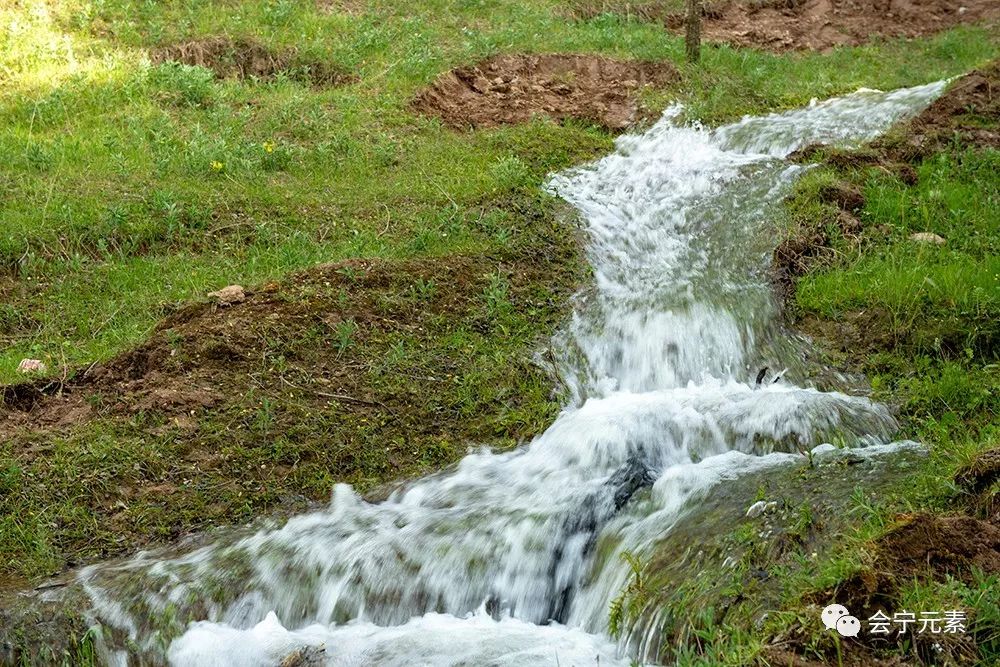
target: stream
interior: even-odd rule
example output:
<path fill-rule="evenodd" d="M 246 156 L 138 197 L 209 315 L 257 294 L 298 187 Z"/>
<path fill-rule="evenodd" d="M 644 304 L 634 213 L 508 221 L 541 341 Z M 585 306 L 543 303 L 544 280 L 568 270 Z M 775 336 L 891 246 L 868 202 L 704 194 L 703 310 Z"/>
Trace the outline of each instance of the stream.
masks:
<path fill-rule="evenodd" d="M 866 90 L 785 113 L 749 118 L 713 130 L 679 122 L 680 107 L 671 108 L 649 131 L 620 138 L 612 155 L 553 176 L 547 187 L 578 210 L 588 236 L 594 284 L 577 298 L 574 315 L 554 341 L 560 374 L 570 390 L 571 400 L 548 430 L 518 450 L 496 453 L 484 448 L 471 451 L 454 469 L 408 484 L 381 503 L 366 503 L 347 485 L 337 485 L 328 509 L 292 518 L 282 527 L 229 536 L 179 555 L 140 554 L 128 560 L 85 568 L 77 578 L 91 602 L 93 619 L 105 628 L 102 650 L 107 661 L 120 665 L 168 661 L 174 665 L 275 665 L 301 647 L 323 647 L 308 665 L 628 665 L 656 654 L 608 637 L 608 607 L 630 574 L 621 552 L 642 555 L 666 537 L 680 515 L 749 474 L 766 474 L 804 459 L 803 454 L 824 442 L 890 457 L 896 424 L 886 407 L 844 391 L 822 391 L 807 382 L 806 343 L 783 331 L 766 273 L 777 237 L 780 203 L 804 168 L 785 159 L 792 151 L 812 143 L 854 144 L 872 139 L 894 122 L 923 108 L 944 89 L 941 82 L 888 93 Z M 651 637 L 657 629 L 648 626 L 634 634 Z"/>

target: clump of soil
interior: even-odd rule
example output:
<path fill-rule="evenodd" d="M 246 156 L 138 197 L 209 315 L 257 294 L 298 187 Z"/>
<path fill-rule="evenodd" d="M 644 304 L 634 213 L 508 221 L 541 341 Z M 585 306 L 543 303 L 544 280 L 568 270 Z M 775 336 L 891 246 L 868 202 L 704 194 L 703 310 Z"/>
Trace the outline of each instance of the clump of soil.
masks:
<path fill-rule="evenodd" d="M 992 0 L 968 0 L 960 3 L 947 0 L 751 0 L 709 3 L 704 11 L 702 34 L 707 41 L 722 42 L 737 46 L 752 46 L 777 51 L 798 49 L 827 50 L 838 46 L 859 45 L 878 37 L 909 38 L 932 34 L 956 25 L 1000 18 L 1000 7 Z M 571 8 L 571 15 L 584 19 L 605 13 L 661 22 L 675 30 L 683 29 L 684 15 L 676 10 L 677 4 L 660 1 L 610 3 L 599 0 L 578 0 Z"/>
<path fill-rule="evenodd" d="M 1000 528 L 992 523 L 965 515 L 943 516 L 928 514 L 918 514 L 905 517 L 901 525 L 883 536 L 877 544 L 878 566 L 880 571 L 901 581 L 930 573 L 935 575 L 950 574 L 960 577 L 969 575 L 971 568 L 976 567 L 988 574 L 1000 572 Z"/>
<path fill-rule="evenodd" d="M 971 23 L 1000 16 L 1000 7 L 991 0 L 970 0 L 960 3 L 949 0 L 808 0 L 801 2 L 729 3 L 719 18 L 708 18 L 703 28 L 704 39 L 740 46 L 756 46 L 778 51 L 796 49 L 827 50 L 840 46 L 853 46 L 863 44 L 877 37 L 894 38 L 911 38 L 932 34 L 962 23 Z"/>
<path fill-rule="evenodd" d="M 356 78 L 337 65 L 303 58 L 295 48 L 273 50 L 253 39 L 244 38 L 234 39 L 224 36 L 215 36 L 166 46 L 152 51 L 150 57 L 153 63 L 174 62 L 205 67 L 213 71 L 218 78 L 252 79 L 269 80 L 283 74 L 291 78 L 322 87 L 334 87 L 353 82 Z"/>
<path fill-rule="evenodd" d="M 418 112 L 439 117 L 449 126 L 459 129 L 487 127 L 526 122 L 538 114 L 560 120 L 574 118 L 594 123 L 611 130 L 621 131 L 639 118 L 638 96 L 644 86 L 662 87 L 678 80 L 678 73 L 672 65 L 665 63 L 614 60 L 590 55 L 556 55 L 507 55 L 495 57 L 474 65 L 455 69 L 441 76 L 428 88 L 418 94 L 411 105 Z"/>

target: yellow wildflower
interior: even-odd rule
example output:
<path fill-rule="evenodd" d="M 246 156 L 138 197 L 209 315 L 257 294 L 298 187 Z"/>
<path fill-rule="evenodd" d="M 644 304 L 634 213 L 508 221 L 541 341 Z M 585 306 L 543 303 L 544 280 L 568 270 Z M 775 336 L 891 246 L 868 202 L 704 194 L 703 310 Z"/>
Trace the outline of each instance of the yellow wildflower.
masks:
<path fill-rule="evenodd" d="M 274 143 L 270 142 L 264 142 L 263 147 L 266 153 L 273 153 L 275 147 Z"/>
<path fill-rule="evenodd" d="M 212 161 L 210 166 L 213 171 L 217 172 L 221 172 L 224 168 L 224 164 L 219 161 Z"/>

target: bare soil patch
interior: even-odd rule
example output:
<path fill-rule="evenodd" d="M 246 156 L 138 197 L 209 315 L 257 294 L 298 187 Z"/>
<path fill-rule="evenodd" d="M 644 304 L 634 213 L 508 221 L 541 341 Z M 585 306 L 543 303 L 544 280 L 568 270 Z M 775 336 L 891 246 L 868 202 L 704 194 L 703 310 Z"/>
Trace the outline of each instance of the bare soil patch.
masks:
<path fill-rule="evenodd" d="M 620 131 L 639 120 L 639 93 L 644 86 L 662 87 L 678 80 L 678 73 L 672 65 L 665 63 L 613 60 L 590 55 L 507 55 L 495 57 L 474 65 L 455 69 L 441 76 L 428 88 L 418 94 L 411 104 L 416 111 L 441 118 L 448 125 L 459 130 L 527 122 L 534 116 L 543 115 L 560 121 L 572 118 L 594 123 L 611 130 Z"/>
<path fill-rule="evenodd" d="M 353 82 L 357 79 L 338 65 L 304 58 L 295 48 L 272 50 L 257 40 L 245 38 L 232 39 L 226 36 L 215 36 L 162 47 L 151 52 L 150 56 L 153 63 L 172 62 L 201 66 L 212 70 L 218 78 L 252 79 L 269 80 L 283 74 L 293 79 L 300 80 L 319 87 L 334 87 Z"/>
<path fill-rule="evenodd" d="M 777 51 L 804 49 L 824 51 L 839 46 L 861 45 L 876 38 L 911 38 L 932 34 L 960 24 L 997 20 L 1000 16 L 1000 7 L 992 0 L 971 0 L 960 2 L 948 0 L 751 0 L 747 2 L 715 2 L 706 4 L 702 29 L 704 40 L 746 47 L 757 47 Z M 661 1 L 610 3 L 599 0 L 577 0 L 570 9 L 572 16 L 584 19 L 607 13 L 663 23 L 674 31 L 683 29 L 684 14 L 678 10 L 678 3 Z"/>
<path fill-rule="evenodd" d="M 976 567 L 987 573 L 1000 572 L 1000 528 L 991 522 L 964 515 L 946 516 L 927 514 L 918 514 L 904 518 L 900 526 L 886 534 L 878 543 L 879 568 L 884 572 L 902 580 L 930 572 L 937 576 L 948 574 L 967 577 L 971 568 Z"/>

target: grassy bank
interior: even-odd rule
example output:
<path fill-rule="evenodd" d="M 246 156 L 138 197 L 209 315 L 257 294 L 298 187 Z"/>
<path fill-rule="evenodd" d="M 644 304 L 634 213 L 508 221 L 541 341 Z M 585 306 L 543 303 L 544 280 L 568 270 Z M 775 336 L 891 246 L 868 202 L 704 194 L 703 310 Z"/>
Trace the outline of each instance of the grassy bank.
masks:
<path fill-rule="evenodd" d="M 1000 658 L 997 609 L 1000 602 L 1000 513 L 997 508 L 1000 453 L 1000 269 L 995 250 L 1000 244 L 1000 143 L 1000 105 L 994 92 L 1000 84 L 1000 63 L 956 81 L 930 109 L 870 145 L 853 151 L 811 147 L 800 158 L 815 165 L 788 201 L 789 235 L 775 253 L 775 273 L 791 324 L 810 335 L 831 366 L 868 376 L 876 399 L 894 406 L 903 427 L 899 436 L 927 443 L 930 455 L 898 481 L 871 494 L 872 488 L 843 490 L 845 505 L 832 509 L 796 490 L 799 484 L 832 489 L 844 475 L 835 469 L 807 469 L 758 496 L 778 499 L 780 509 L 764 530 L 757 521 L 738 516 L 729 534 L 697 542 L 709 559 L 704 568 L 677 588 L 675 565 L 683 560 L 669 543 L 657 551 L 661 562 L 636 563 L 634 577 L 613 606 L 613 626 L 623 632 L 645 612 L 656 609 L 667 633 L 663 658 L 685 665 L 954 664 L 996 664 Z M 965 633 L 951 635 L 910 633 L 881 639 L 864 631 L 857 640 L 842 640 L 819 622 L 822 608 L 836 601 L 864 621 L 876 612 L 963 610 L 968 616 Z"/>
<path fill-rule="evenodd" d="M 14 383 L 22 357 L 42 358 L 50 370 L 42 392 L 10 392 L 0 456 L 0 572 L 21 581 L 213 525 L 245 521 L 278 506 L 297 507 L 326 498 L 334 481 L 349 481 L 366 491 L 401 476 L 433 470 L 458 458 L 469 441 L 511 444 L 542 429 L 559 405 L 550 378 L 529 361 L 565 312 L 566 298 L 584 279 L 579 249 L 553 201 L 539 191 L 546 174 L 611 150 L 611 134 L 581 122 L 539 119 L 523 125 L 460 133 L 409 110 L 409 99 L 443 71 L 501 52 L 575 52 L 672 61 L 682 74 L 674 88 L 644 93 L 653 114 L 673 99 L 687 102 L 690 115 L 711 122 L 798 105 L 863 86 L 891 88 L 959 74 L 998 52 L 997 32 L 969 26 L 921 40 L 884 42 L 822 54 L 707 48 L 700 68 L 683 65 L 681 40 L 652 23 L 608 15 L 571 21 L 559 2 L 294 2 L 32 2 L 4 4 L 0 68 L 0 151 L 0 217 L 0 379 Z M 210 68 L 150 61 L 160 48 L 222 35 L 253 44 L 281 67 L 264 77 L 219 77 Z M 204 294 L 234 282 L 251 289 L 247 303 L 215 310 Z M 140 378 L 139 367 L 156 370 L 165 383 Z M 368 265 L 311 266 L 368 257 Z M 24 416 L 37 398 L 44 420 Z M 96 362 L 97 378 L 81 373 Z"/>
<path fill-rule="evenodd" d="M 943 99 L 910 125 L 904 125 L 851 159 L 836 154 L 816 157 L 823 165 L 804 180 L 792 205 L 798 229 L 826 230 L 827 243 L 798 281 L 793 308 L 797 323 L 845 366 L 864 372 L 871 380 L 876 398 L 897 406 L 903 425 L 902 435 L 930 445 L 932 455 L 921 469 L 880 504 L 866 508 L 855 534 L 829 562 L 811 590 L 868 611 L 876 606 L 922 610 L 966 609 L 971 619 L 968 635 L 931 646 L 933 639 L 918 636 L 888 647 L 869 642 L 869 649 L 901 654 L 911 661 L 947 664 L 995 664 L 1000 658 L 996 612 L 998 600 L 996 547 L 978 543 L 998 525 L 995 453 L 1000 445 L 1000 265 L 995 249 L 1000 246 L 1000 147 L 993 138 L 1000 129 L 1000 112 L 993 91 L 1000 80 L 1000 63 L 995 62 L 981 73 L 957 81 Z M 864 198 L 849 232 L 842 225 L 844 212 L 822 195 L 831 187 L 861 192 Z M 918 545 L 901 539 L 916 536 Z"/>

